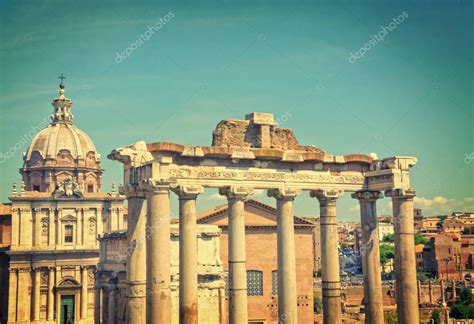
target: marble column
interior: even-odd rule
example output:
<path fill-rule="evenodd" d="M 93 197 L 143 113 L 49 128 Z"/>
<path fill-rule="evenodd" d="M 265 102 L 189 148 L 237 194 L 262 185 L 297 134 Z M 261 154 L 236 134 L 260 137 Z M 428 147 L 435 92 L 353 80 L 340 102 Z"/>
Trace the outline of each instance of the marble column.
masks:
<path fill-rule="evenodd" d="M 364 303 L 366 316 L 365 323 L 384 324 L 383 300 L 382 289 L 381 272 L 379 246 L 379 239 L 378 224 L 376 208 L 376 201 L 384 196 L 378 191 L 362 190 L 352 194 L 352 197 L 359 200 L 360 206 L 362 241 L 361 251 L 364 279 Z"/>
<path fill-rule="evenodd" d="M 198 256 L 197 235 L 196 212 L 196 199 L 199 194 L 203 192 L 202 186 L 178 186 L 172 190 L 179 196 L 179 323 L 186 324 L 198 324 Z"/>
<path fill-rule="evenodd" d="M 86 319 L 87 317 L 88 303 L 88 270 L 87 266 L 82 266 L 84 267 L 81 267 L 81 313 L 81 319 Z"/>
<path fill-rule="evenodd" d="M 33 321 L 38 321 L 39 323 L 40 317 L 40 306 L 41 298 L 40 294 L 41 276 L 40 278 L 41 273 L 41 269 L 39 268 L 34 268 L 34 281 L 33 286 L 34 290 L 33 303 Z"/>
<path fill-rule="evenodd" d="M 300 191 L 286 188 L 284 189 L 273 189 L 268 191 L 268 196 L 276 198 L 277 202 L 277 239 L 278 289 L 278 323 L 298 324 L 297 313 L 297 298 L 296 275 L 295 245 L 293 201 Z"/>
<path fill-rule="evenodd" d="M 339 249 L 336 214 L 336 200 L 342 195 L 342 191 L 336 190 L 315 190 L 310 193 L 311 197 L 315 197 L 319 200 L 320 206 L 320 223 L 321 245 L 321 259 L 323 310 L 323 323 L 327 324 L 338 323 L 342 323 L 341 296 L 340 274 L 339 261 Z"/>
<path fill-rule="evenodd" d="M 49 321 L 53 321 L 54 317 L 54 275 L 55 275 L 53 267 L 50 267 L 48 273 L 48 282 L 47 303 L 47 320 Z"/>
<path fill-rule="evenodd" d="M 228 242 L 229 272 L 229 323 L 233 324 L 248 323 L 247 289 L 246 256 L 245 223 L 245 205 L 244 198 L 248 195 L 252 193 L 252 189 L 241 187 L 227 187 L 219 189 L 219 193 L 226 196 L 228 200 L 229 209 Z"/>
<path fill-rule="evenodd" d="M 131 185 L 123 188 L 123 192 L 126 194 L 128 202 L 128 217 L 127 240 L 127 285 L 128 285 L 126 306 L 127 312 L 127 317 L 126 322 L 129 324 L 146 324 L 146 254 L 147 253 L 146 246 L 147 233 L 146 226 L 146 200 L 145 193 L 137 188 Z"/>
<path fill-rule="evenodd" d="M 395 226 L 395 271 L 397 310 L 399 323 L 410 324 L 419 324 L 419 315 L 417 289 L 416 264 L 414 237 L 414 226 L 413 199 L 415 195 L 415 191 L 411 189 L 396 189 L 386 191 L 385 195 L 392 198 L 394 224 Z"/>
<path fill-rule="evenodd" d="M 146 250 L 147 268 L 146 283 L 147 287 L 146 296 L 147 303 L 146 308 L 147 317 L 145 322 L 150 323 L 170 324 L 171 320 L 171 299 L 170 278 L 171 274 L 170 263 L 170 215 L 169 184 L 149 180 L 147 183 L 147 225 L 148 229 Z"/>

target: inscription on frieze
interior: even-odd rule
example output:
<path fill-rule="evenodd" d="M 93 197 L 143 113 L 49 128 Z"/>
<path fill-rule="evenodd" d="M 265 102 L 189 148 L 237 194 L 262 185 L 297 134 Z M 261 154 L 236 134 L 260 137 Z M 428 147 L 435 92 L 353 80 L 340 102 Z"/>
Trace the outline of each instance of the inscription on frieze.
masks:
<path fill-rule="evenodd" d="M 333 175 L 325 173 L 321 174 L 288 173 L 282 172 L 273 172 L 233 171 L 205 169 L 201 166 L 199 169 L 191 168 L 170 169 L 170 178 L 175 179 L 215 179 L 220 180 L 231 179 L 251 181 L 280 181 L 309 182 L 314 182 L 346 184 L 364 184 L 364 175 Z"/>

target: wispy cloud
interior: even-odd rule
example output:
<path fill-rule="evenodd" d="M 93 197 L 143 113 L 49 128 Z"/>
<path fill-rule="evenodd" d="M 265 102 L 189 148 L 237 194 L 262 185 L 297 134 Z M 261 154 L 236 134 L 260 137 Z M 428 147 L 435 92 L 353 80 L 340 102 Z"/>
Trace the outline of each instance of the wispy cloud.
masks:
<path fill-rule="evenodd" d="M 432 198 L 420 197 L 414 197 L 414 206 L 427 211 L 431 213 L 448 213 L 456 211 L 465 212 L 474 212 L 474 207 L 471 202 L 474 202 L 474 197 L 466 197 L 462 199 L 449 198 L 441 196 L 436 196 Z"/>

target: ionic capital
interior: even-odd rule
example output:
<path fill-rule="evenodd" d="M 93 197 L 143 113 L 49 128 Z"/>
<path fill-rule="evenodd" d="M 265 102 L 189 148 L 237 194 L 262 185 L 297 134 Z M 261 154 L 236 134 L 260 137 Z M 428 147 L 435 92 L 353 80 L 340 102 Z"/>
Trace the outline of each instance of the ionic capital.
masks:
<path fill-rule="evenodd" d="M 204 191 L 203 187 L 198 185 L 179 185 L 175 186 L 172 186 L 171 189 L 174 192 L 178 195 L 180 200 L 195 200 L 199 194 L 203 193 Z"/>
<path fill-rule="evenodd" d="M 397 199 L 409 199 L 407 200 L 413 199 L 416 194 L 416 191 L 413 189 L 393 189 L 385 191 L 385 196 Z"/>
<path fill-rule="evenodd" d="M 253 194 L 253 188 L 244 187 L 240 186 L 227 186 L 229 187 L 225 187 L 219 188 L 219 194 L 225 196 L 229 199 L 242 199 L 249 195 Z"/>
<path fill-rule="evenodd" d="M 162 180 L 147 179 L 142 181 L 139 186 L 140 189 L 145 191 L 147 193 L 164 194 L 168 194 L 170 189 L 170 183 Z"/>
<path fill-rule="evenodd" d="M 301 189 L 289 188 L 277 188 L 273 189 L 269 189 L 267 193 L 267 196 L 276 198 L 278 200 L 294 200 L 296 196 L 300 194 L 301 193 Z"/>
<path fill-rule="evenodd" d="M 310 197 L 317 198 L 320 203 L 321 206 L 326 206 L 331 204 L 335 204 L 337 199 L 342 196 L 344 192 L 341 190 L 312 190 L 314 191 L 310 191 Z"/>
<path fill-rule="evenodd" d="M 379 199 L 383 198 L 383 194 L 379 191 L 371 190 L 360 190 L 351 194 L 351 197 L 355 199 L 357 199 L 361 201 L 375 201 L 378 199 Z"/>

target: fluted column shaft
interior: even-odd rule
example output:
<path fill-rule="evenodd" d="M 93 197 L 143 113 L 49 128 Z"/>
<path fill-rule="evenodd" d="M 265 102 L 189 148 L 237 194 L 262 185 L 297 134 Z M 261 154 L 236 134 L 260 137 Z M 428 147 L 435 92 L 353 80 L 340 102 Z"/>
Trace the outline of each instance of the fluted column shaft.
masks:
<path fill-rule="evenodd" d="M 81 268 L 81 285 L 82 283 L 81 292 L 81 319 L 86 319 L 87 317 L 88 303 L 88 268 L 85 266 Z"/>
<path fill-rule="evenodd" d="M 196 201 L 197 195 L 203 191 L 203 188 L 198 186 L 180 186 L 172 190 L 179 195 L 179 277 L 179 322 L 183 324 L 198 324 L 198 256 L 197 235 L 196 212 Z"/>
<path fill-rule="evenodd" d="M 54 273 L 54 269 L 52 266 L 51 268 L 49 268 L 48 279 L 48 283 L 47 304 L 47 318 L 48 322 L 53 320 L 54 312 Z"/>
<path fill-rule="evenodd" d="M 360 211 L 362 235 L 362 240 L 361 251 L 364 279 L 364 300 L 366 317 L 364 322 L 372 324 L 384 324 L 383 302 L 380 260 L 378 223 L 376 209 L 376 200 L 382 198 L 382 194 L 378 191 L 361 190 L 351 195 L 352 197 L 359 200 L 360 206 Z"/>
<path fill-rule="evenodd" d="M 34 285 L 33 283 L 34 289 L 34 299 L 33 306 L 34 304 L 33 314 L 33 320 L 35 321 L 39 321 L 40 319 L 40 287 L 41 281 L 40 277 L 41 271 L 40 273 L 40 268 L 35 268 L 34 271 Z"/>
<path fill-rule="evenodd" d="M 228 242 L 229 272 L 229 320 L 230 324 L 248 323 L 247 287 L 246 268 L 246 251 L 245 228 L 245 205 L 244 198 L 251 193 L 250 189 L 238 187 L 227 187 L 225 188 L 220 188 L 220 193 L 227 196 L 229 208 Z"/>
<path fill-rule="evenodd" d="M 318 190 L 311 192 L 311 196 L 318 198 L 320 205 L 320 221 L 322 278 L 323 316 L 323 320 L 324 324 L 342 323 L 341 298 L 341 293 L 339 259 L 337 224 L 336 215 L 336 199 L 341 196 L 342 192 L 338 191 L 330 191 Z"/>
<path fill-rule="evenodd" d="M 126 304 L 127 314 L 126 324 L 146 324 L 146 268 L 147 270 L 146 257 L 147 252 L 146 245 L 147 236 L 146 217 L 146 198 L 144 192 L 136 188 L 131 186 L 122 188 L 128 199 L 127 252 L 127 300 Z"/>
<path fill-rule="evenodd" d="M 150 231 L 147 241 L 146 255 L 147 263 L 147 295 L 147 303 L 146 307 L 147 317 L 147 323 L 156 323 L 169 324 L 171 320 L 170 259 L 170 214 L 169 185 L 155 184 L 150 184 L 147 193 L 147 225 Z"/>
<path fill-rule="evenodd" d="M 279 323 L 287 323 L 298 324 L 297 309 L 296 265 L 295 253 L 294 218 L 293 203 L 294 199 L 300 192 L 296 190 L 288 189 L 275 189 L 269 191 L 268 195 L 277 198 L 277 233 L 278 287 L 278 319 Z"/>
<path fill-rule="evenodd" d="M 392 198 L 393 213 L 395 228 L 395 280 L 398 319 L 400 323 L 407 324 L 419 324 L 419 319 L 416 270 L 416 261 L 414 239 L 414 226 L 413 199 L 415 195 L 415 191 L 410 189 L 408 190 L 396 189 L 385 192 L 385 195 Z"/>

